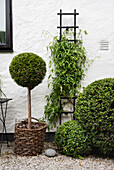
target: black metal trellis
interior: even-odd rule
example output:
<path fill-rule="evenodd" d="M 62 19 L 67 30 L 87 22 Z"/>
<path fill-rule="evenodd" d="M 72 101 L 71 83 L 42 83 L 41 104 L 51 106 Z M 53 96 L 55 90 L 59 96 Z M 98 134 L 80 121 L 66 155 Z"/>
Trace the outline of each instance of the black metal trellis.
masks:
<path fill-rule="evenodd" d="M 80 14 L 76 12 L 76 9 L 74 9 L 74 13 L 62 13 L 62 9 L 60 9 L 60 13 L 57 13 L 57 15 L 60 15 L 60 26 L 56 27 L 60 29 L 60 40 L 59 41 L 63 40 L 62 39 L 62 29 L 66 29 L 66 31 L 71 28 L 75 29 L 74 30 L 74 39 L 72 40 L 68 40 L 73 42 L 76 43 L 76 28 L 78 28 L 80 27 L 76 25 L 76 16 Z M 62 16 L 65 15 L 73 15 L 74 17 L 74 26 L 63 26 L 62 23 Z M 72 98 L 73 100 L 73 111 L 65 111 L 61 112 L 60 117 L 60 126 L 61 124 L 61 118 L 62 114 L 67 114 L 65 115 L 70 114 L 71 114 L 75 112 L 75 102 L 77 97 L 76 96 Z M 65 97 L 61 96 L 60 103 L 60 111 L 62 107 L 62 99 L 71 99 L 71 97 Z M 74 116 L 73 117 L 74 119 Z"/>
<path fill-rule="evenodd" d="M 60 15 L 60 26 L 56 27 L 59 28 L 60 28 L 60 42 L 62 38 L 62 29 L 65 28 L 66 28 L 67 31 L 69 28 L 74 28 L 74 39 L 72 40 L 68 40 L 70 41 L 74 41 L 75 44 L 76 42 L 76 28 L 79 28 L 79 26 L 76 26 L 76 15 L 78 15 L 80 14 L 76 12 L 76 9 L 74 9 L 74 13 L 62 13 L 62 9 L 60 9 L 60 13 L 57 13 L 57 15 Z M 65 15 L 74 15 L 74 26 L 62 26 L 62 16 Z"/>

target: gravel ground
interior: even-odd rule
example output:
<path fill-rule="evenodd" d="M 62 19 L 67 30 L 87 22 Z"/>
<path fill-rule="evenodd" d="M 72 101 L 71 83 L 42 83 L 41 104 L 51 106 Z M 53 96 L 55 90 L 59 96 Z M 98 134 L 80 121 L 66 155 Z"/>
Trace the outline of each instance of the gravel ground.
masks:
<path fill-rule="evenodd" d="M 0 170 L 64 170 L 87 170 L 114 170 L 114 160 L 112 159 L 108 159 L 98 158 L 91 156 L 87 157 L 82 160 L 78 159 L 74 159 L 74 158 L 59 154 L 57 150 L 56 145 L 53 143 L 47 143 L 45 142 L 44 146 L 44 150 L 42 154 L 41 155 L 33 156 L 17 156 L 13 153 L 13 149 L 14 143 L 10 143 L 10 147 L 8 147 L 8 149 L 6 144 L 3 144 L 1 157 L 0 158 Z M 45 156 L 44 151 L 48 148 L 56 149 L 57 152 L 57 156 L 48 158 L 50 157 Z"/>

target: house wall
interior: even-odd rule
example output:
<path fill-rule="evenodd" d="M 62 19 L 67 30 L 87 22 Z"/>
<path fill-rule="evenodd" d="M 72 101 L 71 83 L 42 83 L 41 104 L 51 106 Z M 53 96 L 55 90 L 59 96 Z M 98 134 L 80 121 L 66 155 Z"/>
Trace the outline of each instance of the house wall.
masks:
<path fill-rule="evenodd" d="M 50 36 L 46 37 L 42 35 L 43 30 L 47 30 L 54 36 L 58 34 L 57 26 L 59 26 L 59 16 L 56 15 L 61 9 L 65 12 L 73 12 L 75 8 L 79 14 L 77 18 L 77 24 L 82 30 L 86 30 L 88 32 L 88 36 L 84 37 L 84 44 L 86 48 L 88 57 L 93 58 L 100 55 L 100 58 L 96 58 L 94 62 L 91 66 L 86 74 L 85 80 L 82 82 L 82 86 L 86 86 L 92 82 L 99 79 L 114 76 L 114 30 L 114 11 L 113 13 L 114 1 L 112 0 L 50 0 L 13 0 L 13 37 L 14 53 L 0 53 L 0 74 L 2 77 L 2 89 L 8 98 L 12 98 L 14 100 L 9 101 L 8 108 L 6 124 L 8 133 L 14 132 L 14 128 L 15 118 L 19 119 L 27 117 L 27 89 L 17 85 L 11 78 L 9 71 L 9 65 L 13 57 L 18 54 L 24 52 L 32 52 L 37 54 L 45 60 L 47 64 L 47 73 L 45 78 L 41 84 L 35 88 L 32 92 L 32 116 L 35 117 L 40 118 L 44 116 L 44 107 L 46 103 L 45 99 L 45 95 L 49 93 L 47 85 L 47 78 L 49 74 L 48 66 L 49 56 L 50 52 L 47 52 L 46 47 L 52 39 Z M 104 40 L 109 43 L 109 51 L 100 51 L 100 42 Z M 73 24 L 73 18 L 69 16 L 64 16 L 64 24 L 69 25 Z M 0 124 L 0 130 L 1 128 L 1 122 Z"/>

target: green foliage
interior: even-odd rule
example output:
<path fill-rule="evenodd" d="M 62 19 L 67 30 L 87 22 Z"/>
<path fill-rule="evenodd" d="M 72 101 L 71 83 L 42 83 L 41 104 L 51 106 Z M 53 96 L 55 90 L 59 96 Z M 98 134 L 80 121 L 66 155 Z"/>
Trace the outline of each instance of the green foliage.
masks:
<path fill-rule="evenodd" d="M 41 83 L 45 76 L 46 72 L 46 64 L 44 60 L 42 58 L 35 54 L 31 53 L 21 53 L 14 57 L 9 67 L 9 69 L 11 76 L 18 85 L 25 87 L 30 87 L 32 89 L 36 86 Z"/>
<path fill-rule="evenodd" d="M 51 84 L 52 89 L 51 94 L 46 96 L 47 104 L 45 107 L 45 118 L 47 118 L 50 124 L 55 127 L 59 116 L 63 108 L 60 111 L 59 105 L 61 96 L 68 96 L 72 97 L 76 95 L 78 92 L 79 87 L 80 89 L 80 81 L 84 78 L 85 74 L 85 70 L 87 69 L 86 65 L 88 61 L 86 54 L 85 47 L 84 49 L 83 45 L 81 30 L 80 30 L 77 36 L 77 42 L 76 44 L 68 40 L 69 39 L 73 36 L 73 35 L 72 31 L 67 32 L 67 34 L 63 33 L 62 40 L 62 42 L 58 41 L 59 37 L 55 36 L 52 41 L 46 49 L 50 49 L 51 53 L 49 64 L 50 70 L 51 70 L 51 74 L 49 76 L 49 82 L 48 87 Z M 87 34 L 87 32 L 84 33 Z"/>
<path fill-rule="evenodd" d="M 80 94 L 77 100 L 75 116 L 75 118 L 81 125 L 86 131 L 88 133 L 90 133 L 90 137 L 93 145 L 94 153 L 95 151 L 103 156 L 114 156 L 114 78 L 106 78 L 108 79 L 104 79 L 96 81 L 92 83 L 85 88 L 84 89 L 82 94 Z"/>
<path fill-rule="evenodd" d="M 0 31 L 0 43 L 4 44 L 5 42 L 5 31 Z"/>
<path fill-rule="evenodd" d="M 60 150 L 60 152 L 67 155 L 72 156 L 76 158 L 81 158 L 81 156 L 87 155 L 91 153 L 91 144 L 90 139 L 89 139 L 87 134 L 83 129 L 80 124 L 79 124 L 75 121 L 71 121 L 71 120 L 66 122 L 61 125 L 60 125 L 55 134 L 55 141 L 57 145 L 57 146 Z"/>

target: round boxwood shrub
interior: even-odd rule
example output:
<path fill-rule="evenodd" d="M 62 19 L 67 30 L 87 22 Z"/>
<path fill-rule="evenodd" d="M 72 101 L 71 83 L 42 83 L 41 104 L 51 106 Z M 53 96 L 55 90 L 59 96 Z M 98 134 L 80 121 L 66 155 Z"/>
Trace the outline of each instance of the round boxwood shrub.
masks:
<path fill-rule="evenodd" d="M 99 80 L 92 83 L 85 88 L 84 87 L 83 93 L 80 94 L 77 100 L 75 114 L 74 112 L 75 118 L 87 132 L 88 133 L 90 133 L 90 137 L 93 145 L 92 144 L 95 153 L 95 151 L 103 156 L 110 156 L 112 157 L 114 153 L 114 78 L 107 78 L 105 79 Z"/>
<path fill-rule="evenodd" d="M 25 87 L 30 87 L 32 89 L 36 86 L 41 83 L 45 76 L 46 72 L 46 64 L 44 60 L 39 56 L 35 54 L 31 53 L 21 53 L 14 57 L 9 67 L 9 69 L 11 76 L 18 85 Z"/>
<path fill-rule="evenodd" d="M 91 148 L 90 146 L 91 144 L 87 134 L 83 129 L 80 124 L 79 125 L 76 121 L 72 121 L 70 120 L 66 122 L 61 125 L 60 125 L 55 134 L 55 142 L 57 145 L 57 146 L 61 153 L 71 156 L 75 157 L 76 158 L 80 158 L 82 156 L 87 155 L 91 153 Z"/>

